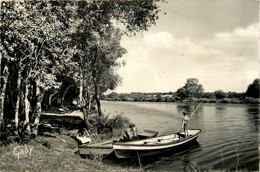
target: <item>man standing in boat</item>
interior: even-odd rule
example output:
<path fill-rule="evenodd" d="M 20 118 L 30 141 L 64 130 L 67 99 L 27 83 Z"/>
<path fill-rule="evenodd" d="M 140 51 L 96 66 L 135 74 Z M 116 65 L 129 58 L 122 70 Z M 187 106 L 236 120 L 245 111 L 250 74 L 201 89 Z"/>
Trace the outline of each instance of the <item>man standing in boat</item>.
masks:
<path fill-rule="evenodd" d="M 188 117 L 187 113 L 183 112 L 184 118 L 183 116 L 182 123 L 182 130 L 184 131 L 185 137 L 186 139 L 189 135 L 188 131 L 189 129 L 189 122 L 190 118 Z"/>

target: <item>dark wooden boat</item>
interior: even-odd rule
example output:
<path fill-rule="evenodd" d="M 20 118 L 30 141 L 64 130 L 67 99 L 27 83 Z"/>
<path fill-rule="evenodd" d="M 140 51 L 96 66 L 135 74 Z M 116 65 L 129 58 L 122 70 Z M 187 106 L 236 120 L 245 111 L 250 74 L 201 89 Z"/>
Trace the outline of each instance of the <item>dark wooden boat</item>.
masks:
<path fill-rule="evenodd" d="M 189 132 L 189 137 L 185 138 L 184 132 L 180 132 L 168 134 L 164 134 L 160 136 L 155 137 L 142 140 L 125 142 L 117 142 L 113 143 L 113 147 L 115 154 L 118 158 L 129 158 L 142 157 L 155 155 L 163 153 L 189 145 L 194 141 L 196 141 L 196 140 L 199 135 L 201 131 L 200 129 L 190 129 Z"/>
<path fill-rule="evenodd" d="M 84 144 L 79 147 L 79 151 L 80 155 L 97 155 L 101 157 L 108 155 L 113 152 L 113 148 L 112 144 L 113 142 L 117 142 L 120 140 L 118 139 L 107 139 L 109 140 L 104 140 L 100 142 L 88 144 Z M 143 132 L 139 133 L 138 132 L 138 136 L 139 140 L 146 139 L 150 138 L 155 137 L 159 134 L 158 133 L 157 131 L 149 130 L 144 130 Z"/>

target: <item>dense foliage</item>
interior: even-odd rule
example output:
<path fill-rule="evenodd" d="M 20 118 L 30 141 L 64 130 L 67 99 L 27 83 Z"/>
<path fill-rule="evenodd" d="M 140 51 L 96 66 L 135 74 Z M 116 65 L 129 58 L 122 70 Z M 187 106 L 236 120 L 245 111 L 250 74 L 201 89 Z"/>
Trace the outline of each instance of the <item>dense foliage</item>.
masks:
<path fill-rule="evenodd" d="M 177 91 L 177 95 L 182 98 L 196 97 L 200 97 L 202 94 L 204 90 L 202 85 L 200 83 L 199 85 L 199 80 L 196 78 L 188 78 L 184 86 L 183 87 L 178 89 Z"/>
<path fill-rule="evenodd" d="M 0 119 L 1 141 L 3 137 L 7 126 L 14 126 L 14 134 L 25 135 L 37 135 L 41 113 L 43 108 L 48 109 L 54 106 L 58 107 L 71 106 L 78 108 L 83 112 L 86 126 L 91 126 L 88 120 L 88 116 L 93 108 L 93 104 L 97 105 L 97 112 L 100 117 L 103 115 L 101 110 L 100 95 L 110 89 L 113 89 L 122 81 L 115 71 L 125 63 L 120 58 L 127 52 L 120 44 L 121 38 L 124 34 L 130 36 L 134 36 L 137 32 L 146 30 L 153 25 L 158 17 L 158 8 L 155 2 L 151 1 L 136 1 L 132 2 L 124 1 L 59 1 L 55 2 L 49 1 L 27 1 L 23 2 L 15 1 L 1 1 L 1 18 L 0 27 L 1 31 L 0 54 L 0 72 L 1 76 L 0 87 Z"/>
<path fill-rule="evenodd" d="M 249 85 L 247 90 L 245 94 L 247 97 L 259 98 L 260 96 L 259 89 L 260 91 L 260 81 L 259 79 L 255 79 L 252 84 Z"/>
<path fill-rule="evenodd" d="M 227 96 L 229 95 L 222 90 L 217 90 L 213 93 L 215 93 L 215 97 L 218 99 L 221 99 L 229 97 Z"/>

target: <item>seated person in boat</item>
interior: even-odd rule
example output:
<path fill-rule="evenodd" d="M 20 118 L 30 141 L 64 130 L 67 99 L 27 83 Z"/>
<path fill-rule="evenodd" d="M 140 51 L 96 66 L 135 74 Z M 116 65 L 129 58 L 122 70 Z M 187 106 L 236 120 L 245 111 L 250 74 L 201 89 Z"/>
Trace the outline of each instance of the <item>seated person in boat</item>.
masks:
<path fill-rule="evenodd" d="M 189 135 L 188 131 L 189 129 L 189 122 L 190 118 L 188 117 L 187 113 L 183 112 L 184 118 L 183 116 L 182 123 L 182 130 L 184 131 L 185 137 L 186 139 Z"/>
<path fill-rule="evenodd" d="M 120 140 L 125 141 L 138 140 L 137 129 L 135 128 L 135 124 L 132 123 L 128 125 L 130 126 L 125 130 L 123 135 L 123 139 Z"/>
<path fill-rule="evenodd" d="M 76 138 L 83 144 L 90 143 L 91 143 L 91 137 L 87 129 L 85 128 L 81 129 L 78 131 L 78 134 Z"/>

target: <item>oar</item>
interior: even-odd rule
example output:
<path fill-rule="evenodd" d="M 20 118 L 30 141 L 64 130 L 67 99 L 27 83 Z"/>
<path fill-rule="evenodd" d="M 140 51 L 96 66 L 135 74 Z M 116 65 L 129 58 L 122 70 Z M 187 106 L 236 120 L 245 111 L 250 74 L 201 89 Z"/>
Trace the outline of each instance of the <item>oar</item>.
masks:
<path fill-rule="evenodd" d="M 202 103 L 204 99 L 202 99 L 202 101 L 200 103 L 192 113 L 191 116 L 192 117 L 195 112 L 201 104 Z"/>

